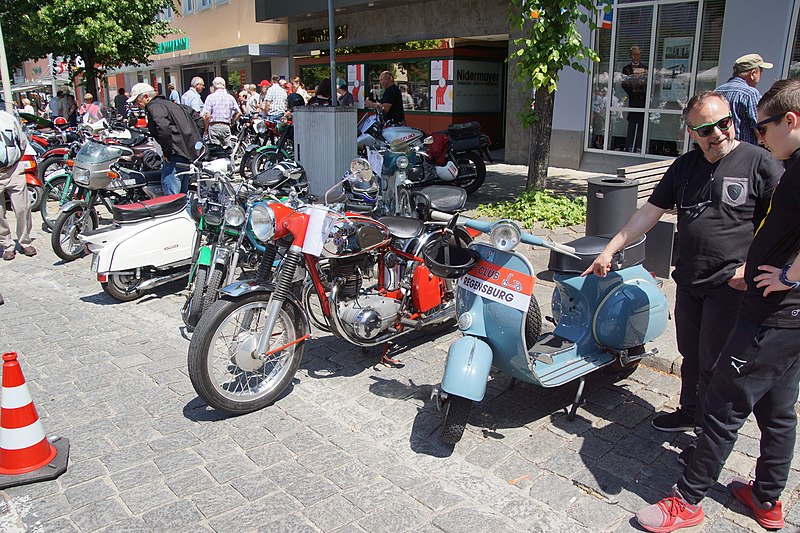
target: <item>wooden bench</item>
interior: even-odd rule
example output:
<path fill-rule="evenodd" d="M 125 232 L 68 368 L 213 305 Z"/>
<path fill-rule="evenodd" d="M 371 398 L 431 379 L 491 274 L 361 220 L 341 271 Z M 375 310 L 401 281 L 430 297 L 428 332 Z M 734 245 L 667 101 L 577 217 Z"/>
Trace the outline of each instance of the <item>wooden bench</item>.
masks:
<path fill-rule="evenodd" d="M 677 224 L 677 210 L 673 209 L 664 214 L 661 219 L 647 234 L 645 256 L 646 254 L 645 266 L 660 277 L 668 277 L 677 255 L 675 248 Z M 637 209 L 645 204 L 655 188 L 674 159 L 667 159 L 649 163 L 618 168 L 617 173 L 618 177 L 636 181 L 638 185 L 637 194 Z"/>

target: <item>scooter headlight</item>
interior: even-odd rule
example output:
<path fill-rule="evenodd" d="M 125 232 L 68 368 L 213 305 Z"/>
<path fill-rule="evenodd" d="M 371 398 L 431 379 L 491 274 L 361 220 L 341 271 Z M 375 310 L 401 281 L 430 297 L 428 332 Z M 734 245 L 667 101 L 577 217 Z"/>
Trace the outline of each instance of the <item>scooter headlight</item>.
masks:
<path fill-rule="evenodd" d="M 259 204 L 253 208 L 250 218 L 250 222 L 253 232 L 258 239 L 262 241 L 268 241 L 275 233 L 275 219 L 273 211 L 265 204 Z"/>
<path fill-rule="evenodd" d="M 398 156 L 396 160 L 396 164 L 399 169 L 406 169 L 409 165 L 409 161 L 407 157 L 405 156 Z"/>
<path fill-rule="evenodd" d="M 237 227 L 241 226 L 245 220 L 245 214 L 242 208 L 238 206 L 231 206 L 226 209 L 224 217 L 225 218 L 225 222 L 228 226 Z"/>
<path fill-rule="evenodd" d="M 521 232 L 518 226 L 514 223 L 510 221 L 501 221 L 494 224 L 490 232 L 491 243 L 500 250 L 507 251 L 514 249 L 519 244 L 520 240 Z"/>
<path fill-rule="evenodd" d="M 264 134 L 267 130 L 267 126 L 265 121 L 259 121 L 254 124 L 254 128 L 257 134 Z"/>

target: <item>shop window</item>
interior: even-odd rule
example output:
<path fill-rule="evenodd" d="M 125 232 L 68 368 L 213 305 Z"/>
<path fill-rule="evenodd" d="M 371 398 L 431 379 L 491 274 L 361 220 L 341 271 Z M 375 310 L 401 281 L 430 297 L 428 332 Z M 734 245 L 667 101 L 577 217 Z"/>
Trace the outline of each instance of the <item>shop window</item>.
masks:
<path fill-rule="evenodd" d="M 394 77 L 395 82 L 403 94 L 408 94 L 409 96 L 404 96 L 404 107 L 405 111 L 422 110 L 428 110 L 429 103 L 430 60 L 408 61 L 394 63 L 370 63 L 366 65 L 367 75 L 367 96 L 372 95 L 377 100 L 383 95 L 383 90 L 380 86 L 379 79 L 381 71 L 390 71 Z"/>
<path fill-rule="evenodd" d="M 330 64 L 323 65 L 307 66 L 301 67 L 299 75 L 308 92 L 312 94 L 315 92 L 318 85 L 322 80 L 330 78 Z M 337 77 L 342 80 L 346 80 L 346 64 L 337 63 L 336 66 Z"/>
<path fill-rule="evenodd" d="M 190 14 L 194 13 L 195 7 L 195 0 L 184 0 L 182 1 L 183 13 L 186 14 Z"/>
<path fill-rule="evenodd" d="M 797 22 L 791 55 L 787 76 L 791 78 L 795 78 L 800 77 L 800 22 Z"/>
<path fill-rule="evenodd" d="M 215 5 L 219 5 L 228 4 L 229 2 L 229 0 L 215 0 Z"/>
<path fill-rule="evenodd" d="M 198 11 L 210 8 L 212 4 L 212 0 L 199 0 L 198 2 L 197 9 Z"/>
<path fill-rule="evenodd" d="M 722 37 L 722 31 L 725 8 L 725 0 L 705 0 L 704 5 L 704 10 L 700 36 L 700 41 L 695 89 L 695 94 L 702 91 L 714 89 L 717 85 L 719 62 L 719 54 Z"/>

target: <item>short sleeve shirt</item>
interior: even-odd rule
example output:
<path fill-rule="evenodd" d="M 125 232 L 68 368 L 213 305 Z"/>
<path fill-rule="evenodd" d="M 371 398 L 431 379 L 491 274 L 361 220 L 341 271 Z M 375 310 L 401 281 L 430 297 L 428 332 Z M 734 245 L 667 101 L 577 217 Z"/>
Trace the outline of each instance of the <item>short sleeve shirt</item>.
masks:
<path fill-rule="evenodd" d="M 678 207 L 678 244 L 679 258 L 672 276 L 678 285 L 695 288 L 709 288 L 723 284 L 731 278 L 736 268 L 744 263 L 755 229 L 767 211 L 770 195 L 782 173 L 781 165 L 763 148 L 740 142 L 737 147 L 716 163 L 709 163 L 700 149 L 693 150 L 675 160 L 649 198 L 649 203 L 666 210 Z"/>
<path fill-rule="evenodd" d="M 215 122 L 230 123 L 232 119 L 239 111 L 239 107 L 236 99 L 232 96 L 224 89 L 217 89 L 206 98 L 205 107 L 205 113 L 210 115 L 210 122 Z"/>
<path fill-rule="evenodd" d="M 199 113 L 203 107 L 203 103 L 201 97 L 197 91 L 192 87 L 184 93 L 180 100 L 182 104 L 190 107 Z"/>
<path fill-rule="evenodd" d="M 394 84 L 385 90 L 381 98 L 380 103 L 386 103 L 391 104 L 391 107 L 386 114 L 386 119 L 395 122 L 403 122 L 405 119 L 401 92 L 397 85 Z"/>
<path fill-rule="evenodd" d="M 267 92 L 266 99 L 270 102 L 270 106 L 268 112 L 269 115 L 276 115 L 285 113 L 287 100 L 287 92 L 278 84 L 274 82 Z"/>

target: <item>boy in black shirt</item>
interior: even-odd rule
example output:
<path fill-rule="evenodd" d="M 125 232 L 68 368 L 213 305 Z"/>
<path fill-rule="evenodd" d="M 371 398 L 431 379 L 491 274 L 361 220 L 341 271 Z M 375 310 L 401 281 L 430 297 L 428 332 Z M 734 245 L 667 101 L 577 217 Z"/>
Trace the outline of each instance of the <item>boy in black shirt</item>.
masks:
<path fill-rule="evenodd" d="M 800 382 L 800 263 L 797 257 L 800 246 L 800 167 L 797 157 L 800 147 L 800 80 L 779 80 L 762 98 L 758 107 L 759 122 L 756 127 L 760 138 L 776 159 L 785 161 L 786 170 L 773 194 L 769 210 L 757 230 L 747 255 L 745 274 L 747 288 L 739 318 L 722 351 L 705 400 L 703 425 L 696 449 L 669 497 L 636 513 L 639 524 L 650 531 L 667 532 L 699 524 L 704 518 L 700 502 L 717 478 L 737 438 L 738 431 L 752 411 L 761 430 L 760 455 L 757 461 L 755 480 L 735 478 L 727 485 L 734 496 L 750 509 L 761 527 L 778 530 L 784 526 L 780 496 L 786 485 L 795 446 L 797 420 L 795 408 Z"/>

